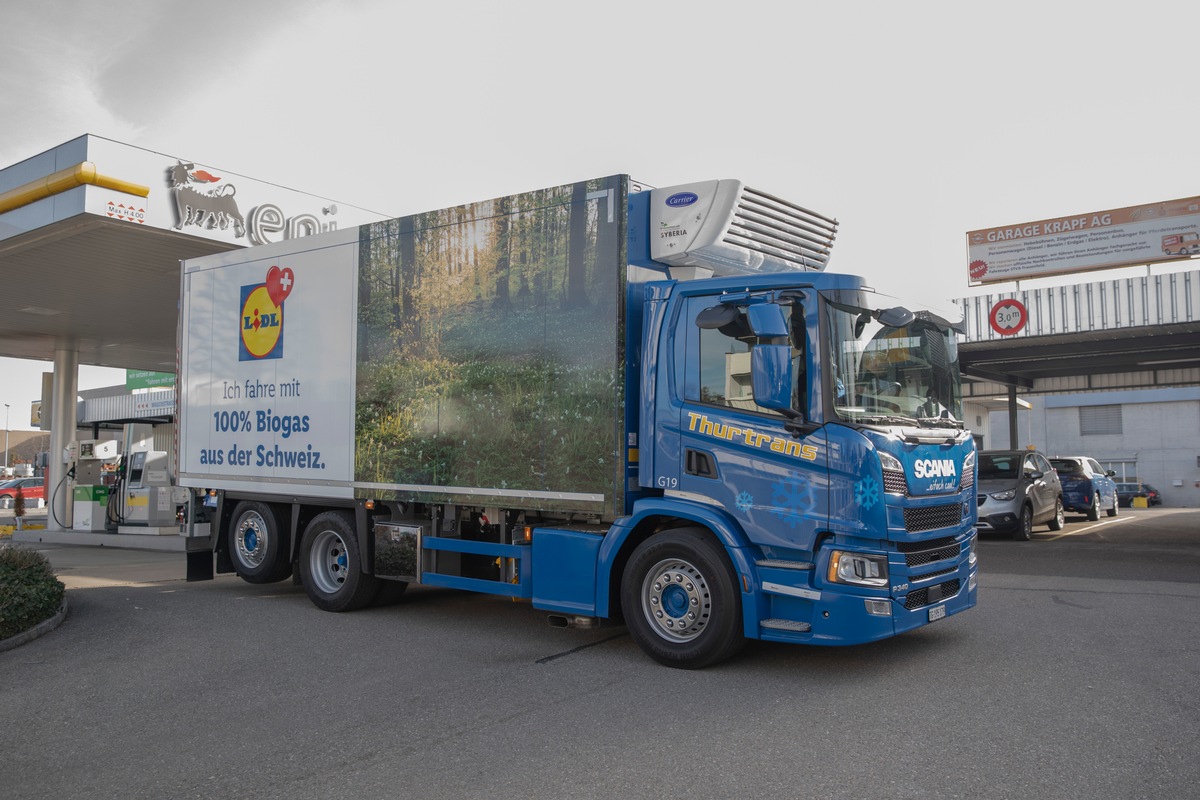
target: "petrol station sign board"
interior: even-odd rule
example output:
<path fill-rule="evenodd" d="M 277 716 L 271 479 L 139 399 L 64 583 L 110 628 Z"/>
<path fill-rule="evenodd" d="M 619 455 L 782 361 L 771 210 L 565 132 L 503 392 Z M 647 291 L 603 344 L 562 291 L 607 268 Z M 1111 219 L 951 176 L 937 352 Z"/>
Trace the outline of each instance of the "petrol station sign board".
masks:
<path fill-rule="evenodd" d="M 967 232 L 969 284 L 974 285 L 1184 259 L 1200 252 L 1200 196 L 1144 205 L 1100 211 Z"/>

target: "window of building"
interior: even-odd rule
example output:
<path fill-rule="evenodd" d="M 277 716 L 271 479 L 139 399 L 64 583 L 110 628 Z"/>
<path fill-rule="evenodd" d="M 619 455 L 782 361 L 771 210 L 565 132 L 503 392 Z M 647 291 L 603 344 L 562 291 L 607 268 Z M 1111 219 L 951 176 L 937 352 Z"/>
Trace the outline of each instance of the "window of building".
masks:
<path fill-rule="evenodd" d="M 1080 435 L 1106 435 L 1123 433 L 1122 414 L 1122 405 L 1104 405 L 1100 406 L 1079 406 Z"/>

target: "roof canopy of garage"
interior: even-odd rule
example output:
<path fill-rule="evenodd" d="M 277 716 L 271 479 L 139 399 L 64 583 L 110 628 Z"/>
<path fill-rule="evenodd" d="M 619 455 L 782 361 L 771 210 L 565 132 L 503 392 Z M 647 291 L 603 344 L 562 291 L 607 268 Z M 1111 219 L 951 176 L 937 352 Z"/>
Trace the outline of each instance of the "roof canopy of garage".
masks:
<path fill-rule="evenodd" d="M 1028 393 L 1099 388 L 1129 388 L 1200 384 L 1200 271 L 1192 270 L 970 297 L 960 300 L 968 333 L 959 350 L 964 377 L 1018 387 Z M 997 317 L 1009 312 L 1020 324 L 998 324 Z M 1093 378 L 1109 376 L 1097 386 Z"/>

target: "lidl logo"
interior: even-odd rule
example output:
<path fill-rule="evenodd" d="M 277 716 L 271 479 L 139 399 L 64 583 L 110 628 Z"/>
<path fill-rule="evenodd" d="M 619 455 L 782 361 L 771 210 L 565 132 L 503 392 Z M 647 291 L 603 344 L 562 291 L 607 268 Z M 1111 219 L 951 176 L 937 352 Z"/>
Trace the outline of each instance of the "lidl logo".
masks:
<path fill-rule="evenodd" d="M 239 361 L 246 361 L 281 358 L 283 354 L 283 305 L 294 284 L 294 274 L 291 269 L 272 266 L 268 272 L 265 283 L 241 286 L 241 296 Z"/>

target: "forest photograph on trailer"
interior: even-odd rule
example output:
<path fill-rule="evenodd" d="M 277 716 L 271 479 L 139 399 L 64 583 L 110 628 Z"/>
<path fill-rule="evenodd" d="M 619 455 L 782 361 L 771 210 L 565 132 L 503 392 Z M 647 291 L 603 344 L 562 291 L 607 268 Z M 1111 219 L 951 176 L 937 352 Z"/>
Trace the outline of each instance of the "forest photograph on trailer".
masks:
<path fill-rule="evenodd" d="M 625 201 L 620 177 L 551 188 L 362 226 L 360 232 L 356 409 L 356 482 L 407 488 L 370 490 L 373 497 L 430 502 L 470 502 L 471 493 L 439 494 L 438 487 L 597 494 L 611 499 L 623 480 L 620 443 L 624 382 L 619 313 L 624 287 L 622 214 L 611 211 Z M 543 502 L 542 508 L 601 511 L 596 503 L 562 499 Z"/>

